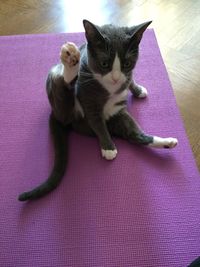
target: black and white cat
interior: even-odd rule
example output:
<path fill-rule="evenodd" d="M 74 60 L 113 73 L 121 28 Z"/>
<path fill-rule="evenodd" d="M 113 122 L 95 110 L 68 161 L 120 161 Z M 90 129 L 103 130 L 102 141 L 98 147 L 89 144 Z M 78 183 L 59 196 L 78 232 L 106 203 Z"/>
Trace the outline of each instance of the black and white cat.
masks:
<path fill-rule="evenodd" d="M 60 54 L 61 63 L 53 67 L 49 73 L 46 85 L 48 97 L 52 108 L 49 124 L 53 139 L 55 151 L 54 167 L 48 179 L 41 185 L 31 191 L 23 193 L 19 196 L 19 200 L 23 201 L 38 198 L 53 190 L 57 186 L 64 175 L 67 161 L 66 135 L 71 128 L 79 133 L 98 137 L 101 153 L 104 158 L 108 160 L 114 159 L 117 155 L 117 149 L 110 136 L 116 136 L 127 140 L 130 142 L 158 148 L 172 148 L 176 146 L 178 142 L 176 138 L 164 138 L 148 135 L 144 133 L 136 122 L 128 113 L 126 103 L 129 89 L 135 97 L 142 98 L 147 97 L 147 90 L 132 80 L 132 72 L 137 62 L 139 51 L 139 46 L 143 33 L 151 22 L 147 22 L 133 27 L 118 27 L 111 25 L 106 25 L 101 27 L 97 26 L 86 20 L 83 21 L 87 42 L 80 47 L 80 51 L 74 43 L 67 43 L 62 46 Z"/>

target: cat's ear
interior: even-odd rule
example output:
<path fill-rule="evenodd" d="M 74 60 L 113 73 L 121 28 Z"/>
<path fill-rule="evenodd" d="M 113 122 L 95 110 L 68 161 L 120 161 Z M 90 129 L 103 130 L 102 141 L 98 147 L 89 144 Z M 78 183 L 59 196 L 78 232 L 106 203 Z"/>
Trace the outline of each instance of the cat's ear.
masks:
<path fill-rule="evenodd" d="M 131 42 L 132 42 L 137 45 L 139 45 L 140 42 L 142 38 L 144 32 L 147 28 L 152 22 L 153 21 L 149 21 L 138 25 L 131 28 L 130 27 Z"/>
<path fill-rule="evenodd" d="M 94 25 L 94 24 L 87 20 L 83 20 L 83 24 L 85 29 L 85 35 L 88 42 L 97 42 L 99 39 L 99 41 L 103 41 L 104 39 L 98 28 L 98 26 Z"/>

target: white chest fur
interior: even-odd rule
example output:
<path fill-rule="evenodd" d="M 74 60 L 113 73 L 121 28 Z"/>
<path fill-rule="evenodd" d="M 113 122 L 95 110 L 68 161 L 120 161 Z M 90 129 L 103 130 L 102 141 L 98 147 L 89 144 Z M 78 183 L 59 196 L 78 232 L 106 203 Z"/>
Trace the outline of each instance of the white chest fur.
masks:
<path fill-rule="evenodd" d="M 118 103 L 127 99 L 128 90 L 127 89 L 121 92 L 122 93 L 117 93 L 121 86 L 125 83 L 126 79 L 125 75 L 121 72 L 121 64 L 118 56 L 116 53 L 115 58 L 113 64 L 112 69 L 110 72 L 103 76 L 96 74 L 94 74 L 95 78 L 99 81 L 108 92 L 110 96 L 109 97 L 109 98 L 105 104 L 103 109 L 103 113 L 104 117 L 106 120 L 120 111 L 123 107 L 123 105 L 115 105 Z"/>
<path fill-rule="evenodd" d="M 111 116 L 112 116 L 116 114 L 121 110 L 123 106 L 121 105 L 116 105 L 116 103 L 123 101 L 127 99 L 128 91 L 127 89 L 118 94 L 114 94 L 110 95 L 109 99 L 108 100 L 104 106 L 103 111 L 104 116 L 107 121 Z"/>

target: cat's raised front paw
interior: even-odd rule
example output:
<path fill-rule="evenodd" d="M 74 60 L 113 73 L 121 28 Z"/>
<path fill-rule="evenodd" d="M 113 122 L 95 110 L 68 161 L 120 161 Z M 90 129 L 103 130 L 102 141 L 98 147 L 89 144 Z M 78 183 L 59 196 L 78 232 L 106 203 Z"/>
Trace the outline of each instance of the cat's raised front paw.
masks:
<path fill-rule="evenodd" d="M 67 42 L 66 44 L 62 45 L 60 53 L 60 58 L 63 64 L 67 67 L 67 66 L 71 68 L 72 67 L 76 66 L 79 63 L 80 59 L 80 52 L 78 48 L 75 44 L 71 42 Z"/>
<path fill-rule="evenodd" d="M 102 155 L 105 159 L 109 160 L 113 160 L 117 155 L 117 150 L 116 149 L 114 150 L 107 150 L 101 149 Z"/>

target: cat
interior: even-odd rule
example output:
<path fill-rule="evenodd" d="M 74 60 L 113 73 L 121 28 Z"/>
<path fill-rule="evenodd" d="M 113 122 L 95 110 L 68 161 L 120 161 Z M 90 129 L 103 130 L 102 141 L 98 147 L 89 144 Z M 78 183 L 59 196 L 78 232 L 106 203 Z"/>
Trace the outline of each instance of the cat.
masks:
<path fill-rule="evenodd" d="M 116 136 L 127 140 L 132 143 L 136 143 L 150 147 L 165 148 L 172 148 L 176 146 L 179 141 L 175 138 L 163 138 L 146 134 L 143 131 L 137 123 L 129 114 L 127 110 L 127 100 L 128 90 L 130 90 L 136 98 L 143 98 L 147 96 L 147 90 L 142 86 L 137 84 L 132 78 L 132 72 L 135 67 L 139 54 L 139 45 L 145 30 L 150 25 L 151 21 L 147 22 L 131 27 L 119 27 L 111 25 L 97 26 L 87 20 L 83 20 L 83 24 L 85 29 L 86 42 L 79 48 L 73 43 L 68 42 L 61 47 L 60 57 L 61 63 L 53 67 L 50 71 L 47 79 L 46 86 L 47 93 L 52 110 L 49 121 L 50 130 L 52 135 L 55 151 L 54 167 L 48 179 L 42 184 L 31 191 L 23 193 L 19 197 L 20 202 L 41 197 L 56 188 L 64 175 L 66 169 L 67 153 L 67 141 L 66 134 L 72 129 L 79 133 L 97 137 L 99 142 L 102 156 L 108 160 L 113 160 L 117 155 L 117 149 L 110 136 Z"/>

